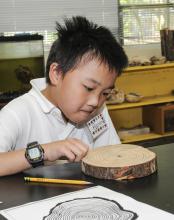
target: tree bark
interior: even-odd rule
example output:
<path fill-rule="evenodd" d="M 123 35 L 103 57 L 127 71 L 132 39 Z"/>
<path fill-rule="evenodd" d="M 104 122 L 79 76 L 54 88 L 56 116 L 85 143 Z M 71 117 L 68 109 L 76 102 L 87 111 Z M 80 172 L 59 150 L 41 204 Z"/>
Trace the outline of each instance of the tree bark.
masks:
<path fill-rule="evenodd" d="M 157 158 L 155 153 L 145 148 L 136 145 L 124 144 L 114 145 L 101 147 L 93 150 L 90 150 L 86 157 L 82 159 L 82 171 L 87 175 L 95 177 L 101 179 L 111 179 L 120 180 L 138 178 L 142 177 L 147 176 L 153 173 L 157 170 Z"/>

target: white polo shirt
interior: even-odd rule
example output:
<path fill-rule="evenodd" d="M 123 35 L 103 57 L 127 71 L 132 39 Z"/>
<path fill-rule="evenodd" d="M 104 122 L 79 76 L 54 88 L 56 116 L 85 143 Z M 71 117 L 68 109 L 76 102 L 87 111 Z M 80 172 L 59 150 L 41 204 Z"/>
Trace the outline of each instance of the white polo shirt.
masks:
<path fill-rule="evenodd" d="M 107 125 L 107 129 L 100 135 L 96 139 L 92 139 L 86 129 L 86 124 L 80 127 L 77 126 L 69 122 L 67 123 L 63 118 L 60 110 L 56 107 L 50 102 L 42 95 L 41 90 L 46 89 L 46 81 L 44 77 L 39 79 L 35 79 L 31 81 L 32 89 L 27 93 L 15 99 L 9 103 L 2 109 L 0 111 L 0 152 L 5 152 L 17 149 L 26 148 L 27 144 L 34 141 L 38 141 L 38 143 L 43 144 L 68 138 L 77 138 L 81 140 L 87 144 L 92 148 L 103 146 L 105 145 L 120 144 L 120 140 L 115 130 L 109 115 L 106 107 L 104 107 L 99 111 L 102 113 Z"/>

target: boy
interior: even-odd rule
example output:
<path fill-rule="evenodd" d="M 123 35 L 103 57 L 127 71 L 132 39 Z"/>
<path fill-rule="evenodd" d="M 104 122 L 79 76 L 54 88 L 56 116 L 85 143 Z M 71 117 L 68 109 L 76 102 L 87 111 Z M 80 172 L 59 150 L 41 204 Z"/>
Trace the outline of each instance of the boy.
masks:
<path fill-rule="evenodd" d="M 58 38 L 53 44 L 48 59 L 46 69 L 46 79 L 36 79 L 31 81 L 32 89 L 27 93 L 11 102 L 3 108 L 0 112 L 0 176 L 16 173 L 29 168 L 44 165 L 44 162 L 56 160 L 63 156 L 72 162 L 80 161 L 86 154 L 89 148 L 99 147 L 104 145 L 119 144 L 120 142 L 110 118 L 104 102 L 111 93 L 116 79 L 127 65 L 128 60 L 126 55 L 109 30 L 103 27 L 89 22 L 86 18 L 77 16 L 66 20 L 64 27 L 57 23 Z"/>

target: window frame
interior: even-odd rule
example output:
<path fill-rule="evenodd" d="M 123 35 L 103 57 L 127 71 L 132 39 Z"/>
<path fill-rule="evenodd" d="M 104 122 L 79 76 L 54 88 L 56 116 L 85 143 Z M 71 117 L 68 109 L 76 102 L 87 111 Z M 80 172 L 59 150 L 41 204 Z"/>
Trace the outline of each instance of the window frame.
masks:
<path fill-rule="evenodd" d="M 126 36 L 125 38 L 124 36 L 124 18 L 123 11 L 128 9 L 132 10 L 137 9 L 153 9 L 160 8 L 158 9 L 168 8 L 170 11 L 170 8 L 174 8 L 174 3 L 170 3 L 170 1 L 167 2 L 169 3 L 163 3 L 145 4 L 121 4 L 119 0 L 118 5 L 119 8 L 118 9 L 119 28 L 119 40 L 120 44 L 124 46 L 135 45 L 147 44 L 156 43 L 160 43 L 160 31 L 159 34 L 159 40 L 158 42 L 142 43 L 137 43 L 137 42 L 133 44 L 134 43 L 125 43 Z M 166 22 L 168 28 L 170 25 L 170 16 L 169 14 Z"/>

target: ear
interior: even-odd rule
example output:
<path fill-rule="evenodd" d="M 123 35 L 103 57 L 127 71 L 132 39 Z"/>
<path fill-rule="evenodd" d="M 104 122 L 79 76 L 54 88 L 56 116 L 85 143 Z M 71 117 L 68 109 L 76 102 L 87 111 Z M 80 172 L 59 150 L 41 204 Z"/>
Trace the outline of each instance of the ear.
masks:
<path fill-rule="evenodd" d="M 51 84 L 56 86 L 61 79 L 62 81 L 63 75 L 63 74 L 59 67 L 58 63 L 53 63 L 50 65 L 49 76 Z"/>

